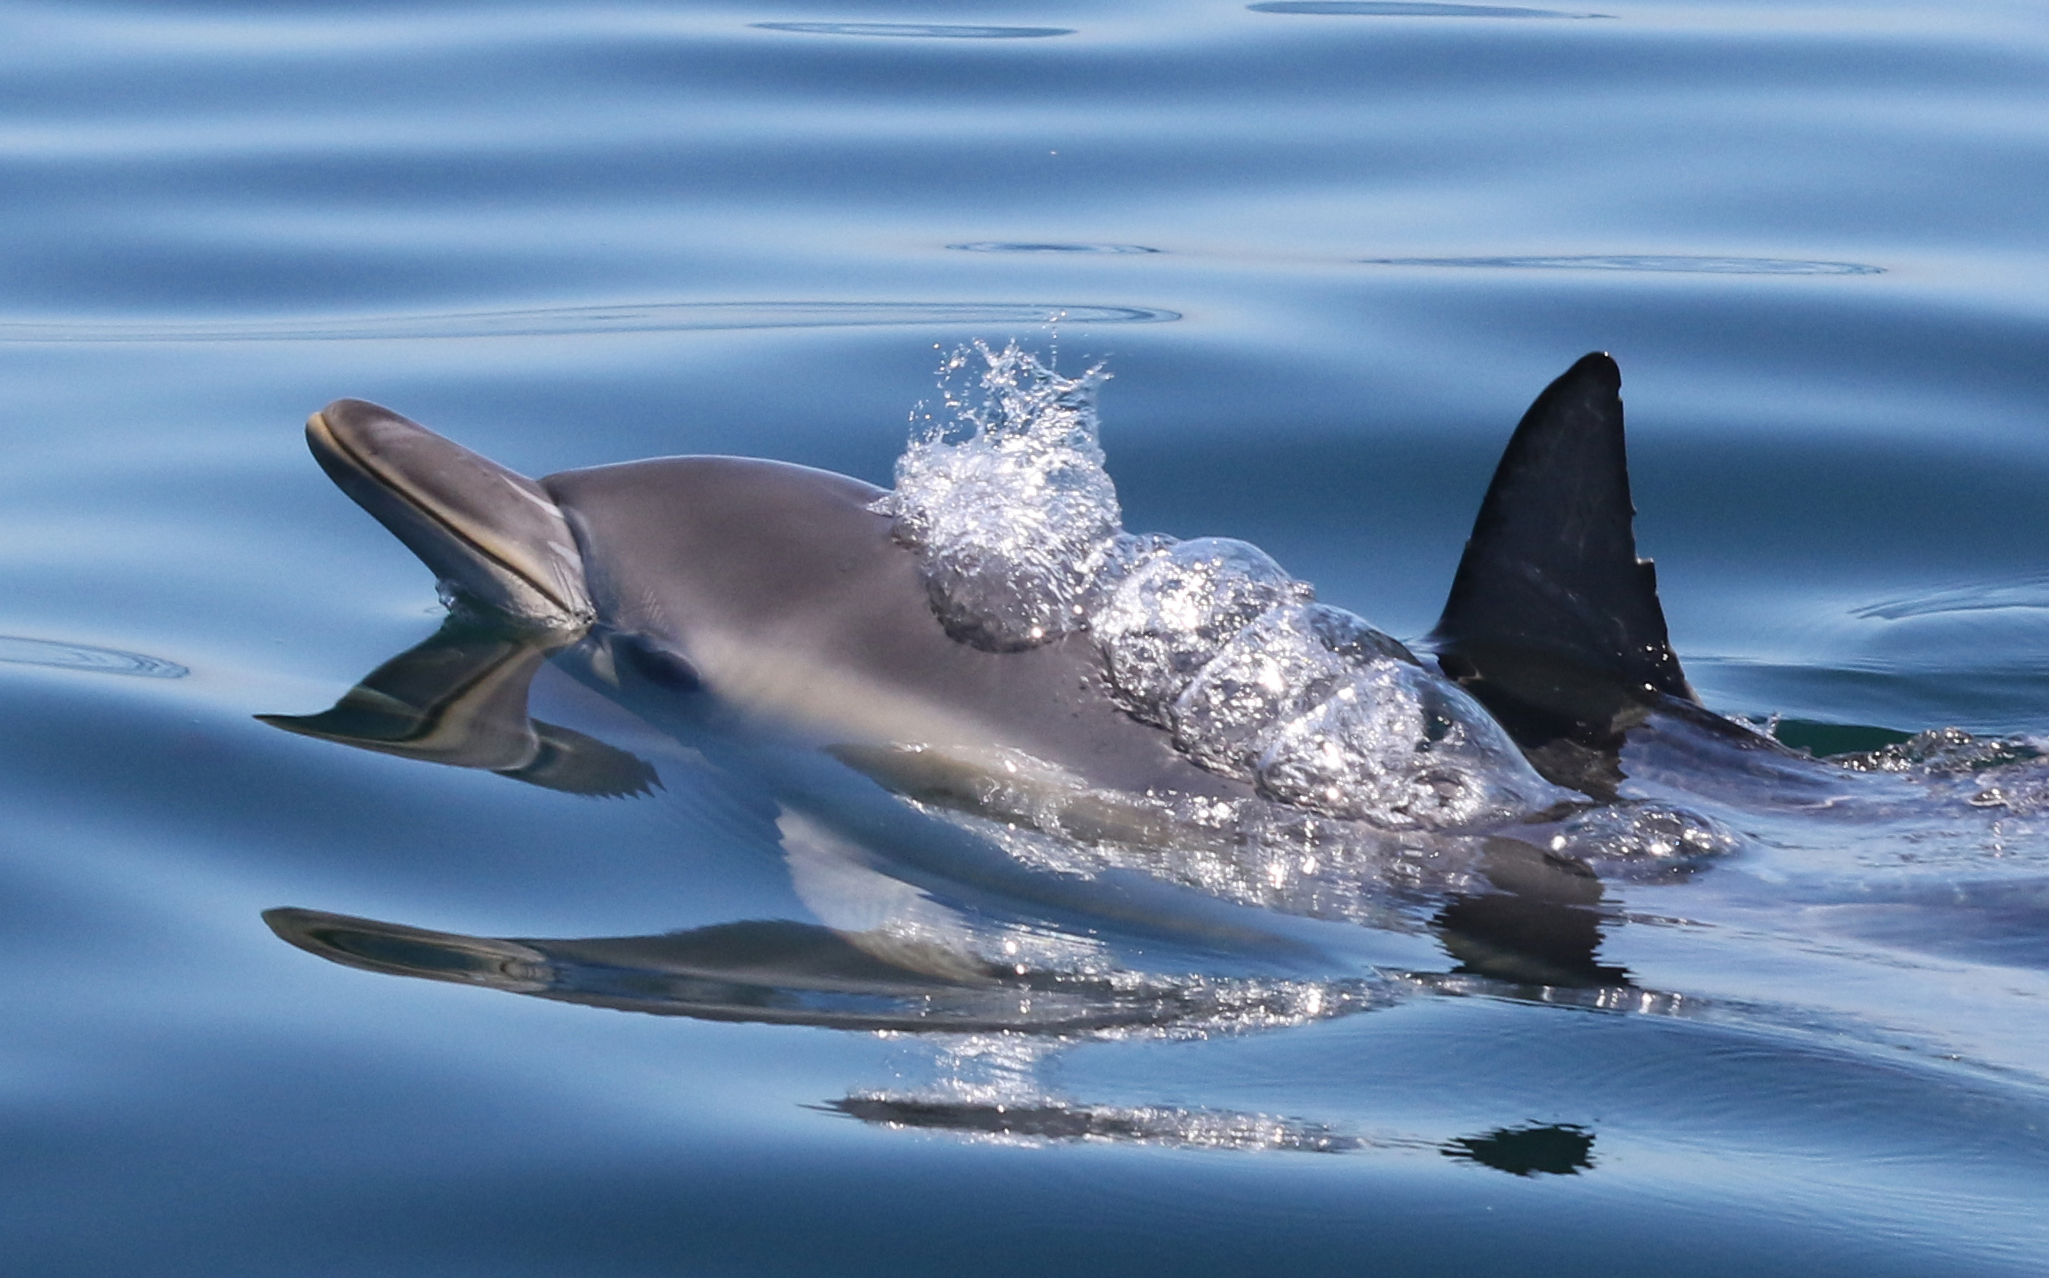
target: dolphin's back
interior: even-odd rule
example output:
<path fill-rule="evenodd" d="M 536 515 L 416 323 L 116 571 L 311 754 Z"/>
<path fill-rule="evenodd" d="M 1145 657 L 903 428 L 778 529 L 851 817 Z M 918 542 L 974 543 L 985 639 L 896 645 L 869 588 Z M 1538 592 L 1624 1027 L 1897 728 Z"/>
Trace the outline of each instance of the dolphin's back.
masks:
<path fill-rule="evenodd" d="M 949 638 L 932 610 L 915 554 L 893 540 L 890 518 L 870 509 L 882 490 L 845 476 L 778 462 L 726 457 L 679 457 L 559 473 L 540 481 L 564 511 L 579 542 L 590 592 L 601 618 L 683 657 L 713 693 L 744 709 L 794 728 L 827 745 L 919 745 L 948 750 L 1011 747 L 1069 770 L 1091 785 L 1130 791 L 1165 790 L 1207 795 L 1248 793 L 1245 787 L 1188 764 L 1162 732 L 1133 721 L 1110 701 L 1094 646 L 1082 635 L 1021 652 L 988 652 Z"/>

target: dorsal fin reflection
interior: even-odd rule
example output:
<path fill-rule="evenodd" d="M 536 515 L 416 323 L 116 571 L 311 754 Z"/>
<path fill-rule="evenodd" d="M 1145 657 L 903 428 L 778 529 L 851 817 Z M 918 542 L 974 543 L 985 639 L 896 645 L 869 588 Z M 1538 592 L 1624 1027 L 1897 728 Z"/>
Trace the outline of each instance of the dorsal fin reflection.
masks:
<path fill-rule="evenodd" d="M 1492 890 L 1451 894 L 1430 921 L 1448 955 L 1458 961 L 1454 971 L 1535 989 L 1621 989 L 1633 985 L 1627 968 L 1599 961 L 1604 924 L 1610 921 L 1602 909 L 1605 893 L 1599 878 L 1580 863 L 1546 854 L 1516 840 L 1492 839 L 1479 868 Z"/>
<path fill-rule="evenodd" d="M 989 1034 L 1030 1036 L 1020 1072 L 1004 1075 L 996 1098 L 943 1091 L 907 1094 L 856 1092 L 817 1107 L 871 1124 L 1016 1139 L 1109 1141 L 1176 1148 L 1341 1153 L 1378 1149 L 1442 1150 L 1464 1158 L 1463 1144 L 1412 1135 L 1364 1134 L 1312 1119 L 1202 1108 L 1077 1104 L 1048 1090 L 1028 1062 L 1078 1037 L 1144 1030 L 1197 1034 L 1212 1029 L 1262 1029 L 1372 1010 L 1396 996 L 1389 988 L 1366 980 L 1319 982 L 1313 1000 L 1269 981 L 1168 981 L 1026 972 L 991 965 L 949 978 L 890 964 L 854 938 L 826 927 L 786 920 L 747 920 L 663 935 L 552 940 L 474 937 L 310 910 L 274 909 L 263 916 L 278 937 L 321 958 L 363 970 L 465 984 L 608 1009 L 716 1020 L 939 1035 L 938 1044 L 969 1043 Z M 958 1057 L 942 1045 L 941 1062 L 959 1067 L 977 1054 Z"/>
<path fill-rule="evenodd" d="M 861 936 L 795 920 L 744 920 L 660 935 L 559 939 L 474 937 L 313 910 L 286 908 L 266 911 L 263 919 L 282 940 L 329 961 L 380 973 L 444 981 L 611 1009 L 703 1019 L 804 1025 L 847 1030 L 964 1033 L 997 1031 L 1053 1035 L 1236 1018 L 1266 1024 L 1282 1016 L 1288 992 L 1269 981 L 1168 981 L 1000 967 L 981 962 L 950 975 L 887 961 Z M 1363 1009 L 1379 1002 L 1367 981 L 1338 981 L 1320 1015 Z M 1348 989 L 1356 1009 L 1343 1004 Z"/>
<path fill-rule="evenodd" d="M 1082 979 L 1067 971 L 990 967 L 967 941 L 941 955 L 910 947 L 889 928 L 851 919 L 875 902 L 848 898 L 845 874 L 806 896 L 792 839 L 799 814 L 784 812 L 782 840 L 805 903 L 833 926 L 756 919 L 661 936 L 546 941 L 469 937 L 304 910 L 273 911 L 266 917 L 282 938 L 325 959 L 388 974 L 457 981 L 563 1000 L 665 1014 L 870 1028 L 1070 1032 L 1113 1025 L 1159 1025 L 1222 1015 L 1213 998 L 1171 979 L 1134 988 Z M 377 667 L 327 711 L 308 716 L 258 716 L 287 731 L 401 757 L 495 773 L 578 795 L 635 795 L 658 783 L 653 767 L 637 756 L 583 734 L 529 717 L 528 686 L 550 656 L 569 642 L 558 633 L 495 628 L 458 615 L 428 639 Z M 1601 938 L 1600 885 L 1518 841 L 1494 839 L 1483 862 L 1488 888 L 1452 896 L 1428 925 L 1465 973 L 1516 984 L 1579 988 L 1629 985 L 1627 973 L 1595 961 Z M 1024 809 L 992 808 L 986 781 L 997 771 L 933 753 L 836 748 L 826 752 L 888 790 L 982 819 L 1024 824 L 1049 797 L 1030 790 Z M 1062 835 L 1142 844 L 1198 838 L 1206 832 L 1114 795 L 1080 791 L 1059 808 Z M 921 901 L 924 894 L 882 871 L 861 878 Z M 1014 787 L 1030 779 L 1004 773 Z"/>

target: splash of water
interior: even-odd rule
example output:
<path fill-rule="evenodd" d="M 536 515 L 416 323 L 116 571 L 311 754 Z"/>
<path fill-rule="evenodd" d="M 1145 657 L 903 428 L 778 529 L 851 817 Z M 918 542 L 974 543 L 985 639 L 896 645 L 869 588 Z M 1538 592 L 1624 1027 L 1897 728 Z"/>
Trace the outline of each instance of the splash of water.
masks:
<path fill-rule="evenodd" d="M 955 638 L 1000 651 L 1035 646 L 1087 626 L 1101 584 L 1118 557 L 1122 514 L 1098 442 L 1094 390 L 1106 376 L 1098 365 L 1076 378 L 1064 378 L 1012 344 L 998 353 L 979 343 L 971 350 L 983 363 L 976 389 L 966 389 L 971 351 L 958 349 L 942 367 L 944 403 L 954 418 L 913 441 L 896 466 L 896 490 L 884 500 L 901 541 L 921 551 L 934 609 Z"/>
<path fill-rule="evenodd" d="M 897 467 L 897 487 L 877 507 L 894 518 L 897 538 L 919 552 L 935 612 L 954 637 L 993 650 L 1017 650 L 1087 632 L 1101 656 L 1113 696 L 1131 716 L 1171 731 L 1176 747 L 1203 768 L 1251 782 L 1268 797 L 1312 812 L 1396 830 L 1474 830 L 1512 822 L 1569 797 L 1537 776 L 1497 723 L 1461 688 L 1420 664 L 1405 647 L 1352 613 L 1314 602 L 1314 591 L 1253 545 L 1229 539 L 1127 534 L 1099 440 L 1095 392 L 1107 376 L 1100 365 L 1068 378 L 1012 343 L 999 351 L 981 343 L 957 350 L 941 368 L 945 408 L 951 416 L 912 441 Z"/>

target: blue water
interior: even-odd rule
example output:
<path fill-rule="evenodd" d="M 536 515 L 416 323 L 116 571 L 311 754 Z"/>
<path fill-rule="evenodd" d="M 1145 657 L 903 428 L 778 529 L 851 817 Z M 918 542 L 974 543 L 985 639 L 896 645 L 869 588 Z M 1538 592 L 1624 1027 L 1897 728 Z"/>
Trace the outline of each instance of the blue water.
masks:
<path fill-rule="evenodd" d="M 1273 976 L 1247 955 L 1141 954 L 1194 982 L 1296 981 L 1291 997 L 1096 1028 L 833 1025 L 820 1013 L 652 1015 L 326 963 L 274 935 L 262 912 L 292 906 L 477 938 L 632 938 L 764 919 L 816 924 L 776 850 L 639 728 L 560 681 L 535 707 L 669 768 L 659 792 L 602 800 L 282 733 L 252 716 L 317 712 L 440 623 L 431 577 L 312 464 L 297 425 L 337 395 L 381 401 L 529 475 L 676 452 L 778 457 L 885 483 L 941 356 L 965 340 L 1019 338 L 1078 368 L 1107 359 L 1103 438 L 1130 528 L 1253 540 L 1332 601 L 1405 638 L 1430 629 L 1498 451 L 1529 398 L 1586 350 L 1612 350 L 1624 371 L 1640 547 L 1655 558 L 1675 645 L 1707 704 L 1728 713 L 1873 729 L 2049 732 L 2049 252 L 2049 25 L 2030 3 L 1171 4 L 15 5 L 0 26 L 0 404 L 0 962 L 0 1271 L 24 1274 L 609 1275 L 765 1273 L 2039 1274 L 2049 1228 L 2049 836 L 2036 821 L 1815 828 L 1780 818 L 1770 845 L 1683 883 L 1609 885 L 1594 981 L 1511 981 L 1475 974 L 1428 929 L 1339 923 L 1356 961 Z"/>

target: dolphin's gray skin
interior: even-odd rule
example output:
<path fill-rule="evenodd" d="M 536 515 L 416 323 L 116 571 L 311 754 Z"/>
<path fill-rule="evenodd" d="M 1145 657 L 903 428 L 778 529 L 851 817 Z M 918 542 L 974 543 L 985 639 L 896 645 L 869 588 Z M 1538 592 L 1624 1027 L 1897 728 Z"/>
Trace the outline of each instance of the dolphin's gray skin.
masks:
<path fill-rule="evenodd" d="M 341 400 L 309 418 L 305 432 L 313 455 L 335 484 L 377 518 L 434 571 L 439 580 L 502 612 L 562 627 L 586 625 L 593 617 L 580 554 L 562 513 L 540 485 L 387 411 L 361 401 Z"/>
<path fill-rule="evenodd" d="M 434 569 L 447 592 L 483 607 L 459 610 L 442 633 L 381 667 L 331 710 L 314 716 L 263 716 L 278 728 L 392 754 L 488 770 L 557 789 L 612 795 L 645 788 L 654 770 L 625 751 L 525 716 L 525 682 L 549 657 L 662 733 L 760 783 L 756 805 L 821 823 L 827 845 L 888 848 L 886 874 L 850 850 L 837 876 L 880 898 L 910 883 L 980 917 L 1025 909 L 1079 935 L 1109 934 L 1299 969 L 1362 951 L 1358 930 L 1273 916 L 1140 874 L 1118 871 L 1085 879 L 1024 867 L 984 838 L 909 810 L 891 792 L 944 801 L 993 777 L 1083 802 L 1072 812 L 1106 837 L 1146 843 L 1157 815 L 1141 803 L 1095 802 L 1093 795 L 1251 797 L 1250 787 L 1201 769 L 1110 701 L 1093 648 L 1076 639 L 1021 653 L 991 653 L 951 640 L 932 611 L 915 556 L 892 539 L 890 518 L 869 509 L 881 491 L 855 480 L 799 466 L 724 457 L 670 458 L 525 479 L 377 405 L 343 399 L 312 416 L 307 441 L 324 470 Z M 921 972 L 958 963 L 928 949 L 888 956 Z M 831 922 L 835 903 L 820 897 L 806 902 Z M 787 829 L 765 831 L 792 849 Z"/>
<path fill-rule="evenodd" d="M 673 457 L 525 479 L 378 405 L 341 399 L 309 419 L 308 443 L 330 477 L 420 556 L 451 591 L 569 638 L 588 629 L 645 678 L 677 686 L 700 683 L 723 703 L 819 745 L 857 754 L 910 743 L 970 759 L 999 744 L 1053 766 L 1090 789 L 1244 798 L 1250 787 L 1191 764 L 1163 733 L 1126 715 L 1110 700 L 1099 657 L 1083 635 L 1020 652 L 993 652 L 951 639 L 932 611 L 916 554 L 893 538 L 890 517 L 872 508 L 882 491 L 854 479 L 789 464 L 727 457 Z M 1775 742 L 1700 708 L 1670 647 L 1651 563 L 1636 558 L 1617 369 L 1611 357 L 1588 354 L 1538 396 L 1521 422 L 1496 471 L 1432 640 L 1441 668 L 1477 696 L 1548 779 L 1604 801 L 1617 796 L 1619 752 L 1632 731 L 1654 720 L 1692 750 L 1749 755 L 1739 772 L 1793 757 Z"/>

